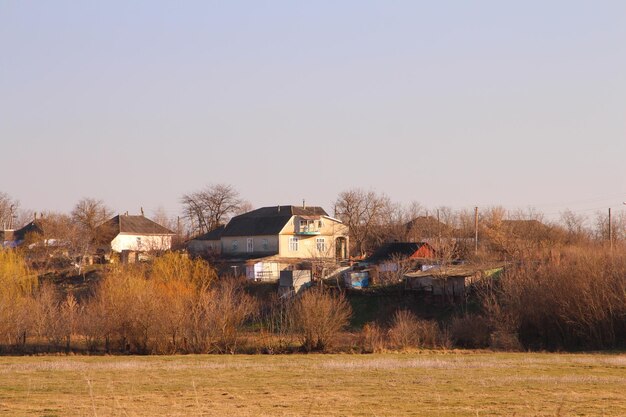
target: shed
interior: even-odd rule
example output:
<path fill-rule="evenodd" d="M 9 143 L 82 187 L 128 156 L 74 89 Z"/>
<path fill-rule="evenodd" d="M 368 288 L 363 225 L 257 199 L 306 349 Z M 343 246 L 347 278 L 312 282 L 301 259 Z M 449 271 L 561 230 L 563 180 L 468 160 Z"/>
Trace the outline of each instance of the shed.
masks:
<path fill-rule="evenodd" d="M 358 289 L 365 288 L 369 286 L 370 276 L 370 271 L 366 269 L 365 270 L 353 271 L 348 271 L 344 273 L 344 284 L 348 287 Z"/>
<path fill-rule="evenodd" d="M 427 270 L 408 273 L 404 276 L 407 289 L 426 292 L 439 296 L 464 297 L 471 286 L 478 282 L 488 278 L 493 278 L 499 275 L 503 269 L 503 265 L 479 266 L 457 265 L 436 266 Z"/>
<path fill-rule="evenodd" d="M 280 271 L 279 290 L 280 294 L 289 293 L 299 293 L 301 289 L 308 288 L 311 284 L 311 270 L 284 270 Z"/>

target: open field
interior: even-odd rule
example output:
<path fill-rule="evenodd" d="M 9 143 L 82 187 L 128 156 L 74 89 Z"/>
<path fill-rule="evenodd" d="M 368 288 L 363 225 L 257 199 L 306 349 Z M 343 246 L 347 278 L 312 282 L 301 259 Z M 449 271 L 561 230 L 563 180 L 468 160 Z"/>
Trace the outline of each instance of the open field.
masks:
<path fill-rule="evenodd" d="M 0 415 L 13 416 L 225 416 L 230 415 L 247 416 L 270 415 L 297 416 L 398 416 L 402 415 L 429 416 L 485 416 L 490 415 L 547 416 L 591 415 L 626 416 L 626 354 L 454 353 L 428 352 L 411 354 L 251 356 L 137 356 L 97 357 L 76 356 L 0 357 Z"/>

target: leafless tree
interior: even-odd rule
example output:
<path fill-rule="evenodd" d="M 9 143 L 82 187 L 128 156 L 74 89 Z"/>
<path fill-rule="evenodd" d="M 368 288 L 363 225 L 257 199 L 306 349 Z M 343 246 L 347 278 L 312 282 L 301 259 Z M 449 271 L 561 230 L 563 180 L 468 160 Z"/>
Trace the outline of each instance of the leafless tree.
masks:
<path fill-rule="evenodd" d="M 233 214 L 237 213 L 244 202 L 240 197 L 239 193 L 233 186 L 226 184 L 217 184 L 215 185 L 210 185 L 201 190 L 183 195 L 181 200 L 184 210 L 184 215 L 189 222 L 193 233 L 198 234 L 204 233 L 212 230 L 221 225 L 225 224 Z"/>
<path fill-rule="evenodd" d="M 73 220 L 77 222 L 83 229 L 91 234 L 94 234 L 97 227 L 111 217 L 113 213 L 111 209 L 107 207 L 103 201 L 91 198 L 82 198 L 75 206 L 71 213 Z"/>
<path fill-rule="evenodd" d="M 90 252 L 93 246 L 101 244 L 100 240 L 110 232 L 98 227 L 112 217 L 113 213 L 111 209 L 107 207 L 102 200 L 90 198 L 82 198 L 75 206 L 71 213 L 72 220 L 77 224 L 79 233 L 73 242 L 77 252 L 86 255 Z M 83 258 L 81 255 L 81 265 Z"/>
<path fill-rule="evenodd" d="M 17 213 L 19 206 L 19 201 L 13 199 L 6 193 L 0 191 L 0 226 L 4 228 L 15 228 L 16 226 Z"/>
<path fill-rule="evenodd" d="M 373 234 L 375 227 L 385 223 L 385 219 L 388 217 L 391 206 L 389 198 L 383 194 L 378 194 L 373 191 L 366 191 L 356 188 L 340 193 L 334 205 L 335 209 L 335 215 L 345 223 L 348 227 L 356 253 L 362 256 L 366 253 L 366 242 Z"/>
<path fill-rule="evenodd" d="M 292 310 L 295 330 L 302 342 L 302 346 L 307 352 L 316 351 L 323 351 L 329 348 L 339 332 L 347 325 L 352 314 L 351 306 L 342 294 L 334 295 L 322 288 L 308 289 L 295 303 Z"/>
<path fill-rule="evenodd" d="M 568 243 L 580 243 L 586 240 L 590 237 L 590 232 L 586 225 L 586 219 L 584 215 L 577 214 L 570 210 L 566 210 L 560 214 L 560 223 L 565 229 Z"/>

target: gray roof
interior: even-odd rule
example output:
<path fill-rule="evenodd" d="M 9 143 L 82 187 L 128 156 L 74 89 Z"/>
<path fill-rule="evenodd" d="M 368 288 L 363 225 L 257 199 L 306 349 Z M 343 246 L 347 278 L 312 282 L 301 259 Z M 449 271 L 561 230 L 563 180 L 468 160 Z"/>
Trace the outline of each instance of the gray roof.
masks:
<path fill-rule="evenodd" d="M 211 241 L 216 240 L 220 240 L 221 237 L 225 228 L 224 224 L 210 231 L 209 232 L 199 236 L 192 240 Z"/>
<path fill-rule="evenodd" d="M 301 207 L 288 205 L 286 206 L 273 206 L 260 208 L 232 218 L 223 231 L 222 236 L 229 237 L 244 236 L 278 235 L 293 215 L 304 216 L 329 216 L 321 207 Z"/>
<path fill-rule="evenodd" d="M 174 235 L 175 233 L 153 221 L 141 215 L 117 215 L 100 226 L 98 228 L 105 228 L 113 232 L 117 235 L 121 233 L 143 235 Z"/>

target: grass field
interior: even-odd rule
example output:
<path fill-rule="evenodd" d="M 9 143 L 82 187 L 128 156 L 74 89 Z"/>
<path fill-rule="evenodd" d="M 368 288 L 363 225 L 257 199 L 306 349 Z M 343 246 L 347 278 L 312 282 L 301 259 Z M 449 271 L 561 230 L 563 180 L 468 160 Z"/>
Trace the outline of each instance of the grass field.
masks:
<path fill-rule="evenodd" d="M 410 416 L 475 416 L 504 415 L 531 416 L 626 415 L 626 355 L 597 354 L 435 353 L 343 355 L 235 356 L 145 356 L 92 357 L 82 356 L 0 357 L 0 416 L 142 416 L 166 415 L 175 416 Z"/>

